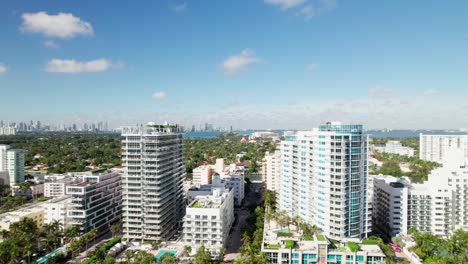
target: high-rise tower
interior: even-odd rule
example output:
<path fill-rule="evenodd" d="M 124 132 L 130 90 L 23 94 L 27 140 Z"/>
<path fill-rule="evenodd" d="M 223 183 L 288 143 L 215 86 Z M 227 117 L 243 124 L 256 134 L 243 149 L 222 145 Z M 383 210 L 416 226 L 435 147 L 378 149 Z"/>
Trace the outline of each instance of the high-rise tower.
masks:
<path fill-rule="evenodd" d="M 370 231 L 371 217 L 369 210 L 371 203 L 367 196 L 367 172 L 368 137 L 363 134 L 362 125 L 344 125 L 340 123 L 326 123 L 310 131 L 301 131 L 294 133 L 286 133 L 285 140 L 281 142 L 281 168 L 279 188 L 279 208 L 286 211 L 291 216 L 297 215 L 310 224 L 315 225 L 326 235 L 336 239 L 355 237 L 362 237 Z"/>
<path fill-rule="evenodd" d="M 122 159 L 125 170 L 122 178 L 123 202 L 123 232 L 126 238 L 133 240 L 143 240 L 160 241 L 169 237 L 181 222 L 184 212 L 183 181 L 184 175 L 183 144 L 179 126 L 165 124 L 160 126 L 150 122 L 147 126 L 127 127 L 122 128 Z"/>

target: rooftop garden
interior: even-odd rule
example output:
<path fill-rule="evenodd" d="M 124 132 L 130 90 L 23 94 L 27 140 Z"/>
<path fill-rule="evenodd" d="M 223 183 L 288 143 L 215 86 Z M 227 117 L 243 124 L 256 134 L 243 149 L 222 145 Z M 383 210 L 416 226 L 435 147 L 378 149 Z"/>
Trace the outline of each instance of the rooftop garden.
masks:
<path fill-rule="evenodd" d="M 204 206 L 202 202 L 201 204 L 201 202 L 197 200 L 197 201 L 193 203 L 192 208 L 203 208 Z"/>
<path fill-rule="evenodd" d="M 302 237 L 302 239 L 308 241 L 313 241 L 314 239 L 313 235 L 309 234 L 305 233 L 307 234 L 303 234 Z"/>
<path fill-rule="evenodd" d="M 323 241 L 323 242 L 327 241 L 325 236 L 321 234 L 317 234 L 316 236 L 318 241 Z"/>
<path fill-rule="evenodd" d="M 362 240 L 362 244 L 365 245 L 379 245 L 381 241 L 377 239 L 369 238 L 370 239 L 366 239 Z"/>
<path fill-rule="evenodd" d="M 279 249 L 281 247 L 280 244 L 268 244 L 263 248 L 268 249 Z"/>
<path fill-rule="evenodd" d="M 357 243 L 353 242 L 347 242 L 347 247 L 353 252 L 357 252 L 359 249 L 359 245 Z"/>
<path fill-rule="evenodd" d="M 276 233 L 278 237 L 291 237 L 292 235 L 291 233 L 283 230 L 275 232 Z"/>
<path fill-rule="evenodd" d="M 292 240 L 286 240 L 285 243 L 285 247 L 289 249 L 292 249 L 294 246 L 294 241 Z"/>

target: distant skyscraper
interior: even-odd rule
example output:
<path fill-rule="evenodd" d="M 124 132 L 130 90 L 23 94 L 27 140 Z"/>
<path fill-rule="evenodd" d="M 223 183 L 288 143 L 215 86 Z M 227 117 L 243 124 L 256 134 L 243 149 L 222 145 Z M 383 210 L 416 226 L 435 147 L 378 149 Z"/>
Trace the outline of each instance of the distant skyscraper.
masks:
<path fill-rule="evenodd" d="M 150 122 L 147 126 L 127 127 L 122 128 L 123 151 L 122 159 L 125 170 L 122 180 L 123 184 L 123 232 L 126 238 L 133 240 L 147 240 L 160 241 L 166 239 L 174 232 L 177 225 L 181 223 L 184 212 L 184 197 L 183 190 L 184 168 L 182 134 L 178 125 L 157 125 Z"/>
<path fill-rule="evenodd" d="M 20 183 L 24 182 L 24 151 L 17 149 L 10 149 L 10 146 L 6 145 L 0 145 L 0 173 L 7 173 L 9 180 L 10 184 Z"/>
<path fill-rule="evenodd" d="M 336 239 L 349 238 L 357 238 L 365 236 L 370 230 L 371 225 L 369 209 L 371 204 L 367 196 L 367 171 L 368 137 L 363 134 L 362 125 L 343 125 L 339 123 L 326 123 L 310 131 L 302 131 L 285 135 L 285 140 L 281 142 L 281 168 L 279 188 L 279 208 L 293 216 L 297 215 L 310 224 L 315 225 L 326 235 Z"/>

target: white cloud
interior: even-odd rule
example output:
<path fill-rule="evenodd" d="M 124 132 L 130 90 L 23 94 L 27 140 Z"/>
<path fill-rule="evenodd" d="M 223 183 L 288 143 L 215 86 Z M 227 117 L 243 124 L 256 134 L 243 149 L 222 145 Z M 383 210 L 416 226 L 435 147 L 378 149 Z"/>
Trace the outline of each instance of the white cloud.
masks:
<path fill-rule="evenodd" d="M 159 100 L 164 99 L 168 96 L 167 95 L 166 92 L 162 91 L 158 92 L 156 92 L 152 94 L 152 98 L 155 99 Z"/>
<path fill-rule="evenodd" d="M 428 89 L 426 90 L 425 90 L 423 94 L 428 96 L 432 95 L 436 95 L 440 93 L 439 90 L 433 89 Z"/>
<path fill-rule="evenodd" d="M 301 8 L 296 14 L 298 16 L 302 16 L 307 20 L 312 18 L 316 15 L 316 11 L 315 7 L 311 4 L 310 4 Z"/>
<path fill-rule="evenodd" d="M 369 90 L 369 97 L 372 98 L 383 98 L 390 97 L 393 92 L 393 89 L 380 86 L 376 85 L 378 86 L 371 87 Z"/>
<path fill-rule="evenodd" d="M 72 38 L 78 35 L 93 35 L 94 33 L 91 23 L 84 21 L 70 13 L 59 13 L 56 15 L 50 15 L 43 11 L 42 12 L 32 13 L 25 13 L 22 15 L 23 21 L 21 28 L 22 31 L 26 32 L 37 33 L 42 34 L 49 37 L 55 37 L 67 39 L 68 38 Z"/>
<path fill-rule="evenodd" d="M 51 40 L 47 40 L 43 42 L 43 45 L 48 48 L 53 49 L 59 48 L 59 47 L 58 43 L 57 45 L 55 41 Z"/>
<path fill-rule="evenodd" d="M 182 4 L 175 5 L 173 9 L 176 12 L 182 12 L 187 10 L 187 3 L 180 3 Z"/>
<path fill-rule="evenodd" d="M 108 60 L 104 58 L 85 62 L 81 62 L 74 60 L 69 60 L 53 59 L 48 62 L 44 70 L 48 72 L 59 73 L 68 73 L 73 74 L 77 73 L 94 72 L 99 72 L 104 71 L 108 69 L 114 65 Z"/>
<path fill-rule="evenodd" d="M 7 70 L 7 69 L 4 65 L 0 64 L 0 74 L 2 74 L 6 72 Z"/>
<path fill-rule="evenodd" d="M 260 59 L 254 56 L 254 52 L 252 50 L 248 49 L 244 49 L 240 54 L 229 56 L 220 66 L 221 70 L 227 75 L 229 76 L 233 76 L 247 70 L 250 65 L 260 63 L 261 61 Z"/>
<path fill-rule="evenodd" d="M 302 5 L 303 4 L 307 1 L 305 0 L 264 0 L 265 3 L 273 5 L 278 6 L 283 10 L 285 10 Z"/>
<path fill-rule="evenodd" d="M 310 71 L 315 71 L 316 70 L 318 65 L 316 64 L 311 64 L 307 65 L 307 70 Z"/>

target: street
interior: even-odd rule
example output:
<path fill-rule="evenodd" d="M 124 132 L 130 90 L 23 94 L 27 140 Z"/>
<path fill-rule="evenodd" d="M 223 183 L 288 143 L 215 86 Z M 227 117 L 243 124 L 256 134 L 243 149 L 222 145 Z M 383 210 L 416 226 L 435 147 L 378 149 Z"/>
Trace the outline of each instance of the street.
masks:
<path fill-rule="evenodd" d="M 226 251 L 225 261 L 228 262 L 233 260 L 237 258 L 240 254 L 238 253 L 242 243 L 241 239 L 242 235 L 242 231 L 246 223 L 246 219 L 248 218 L 250 214 L 248 209 L 250 205 L 254 204 L 257 205 L 261 204 L 262 200 L 262 192 L 261 183 L 252 183 L 250 187 L 250 191 L 245 194 L 243 207 L 239 208 L 235 208 L 236 221 L 231 230 L 228 240 Z"/>

